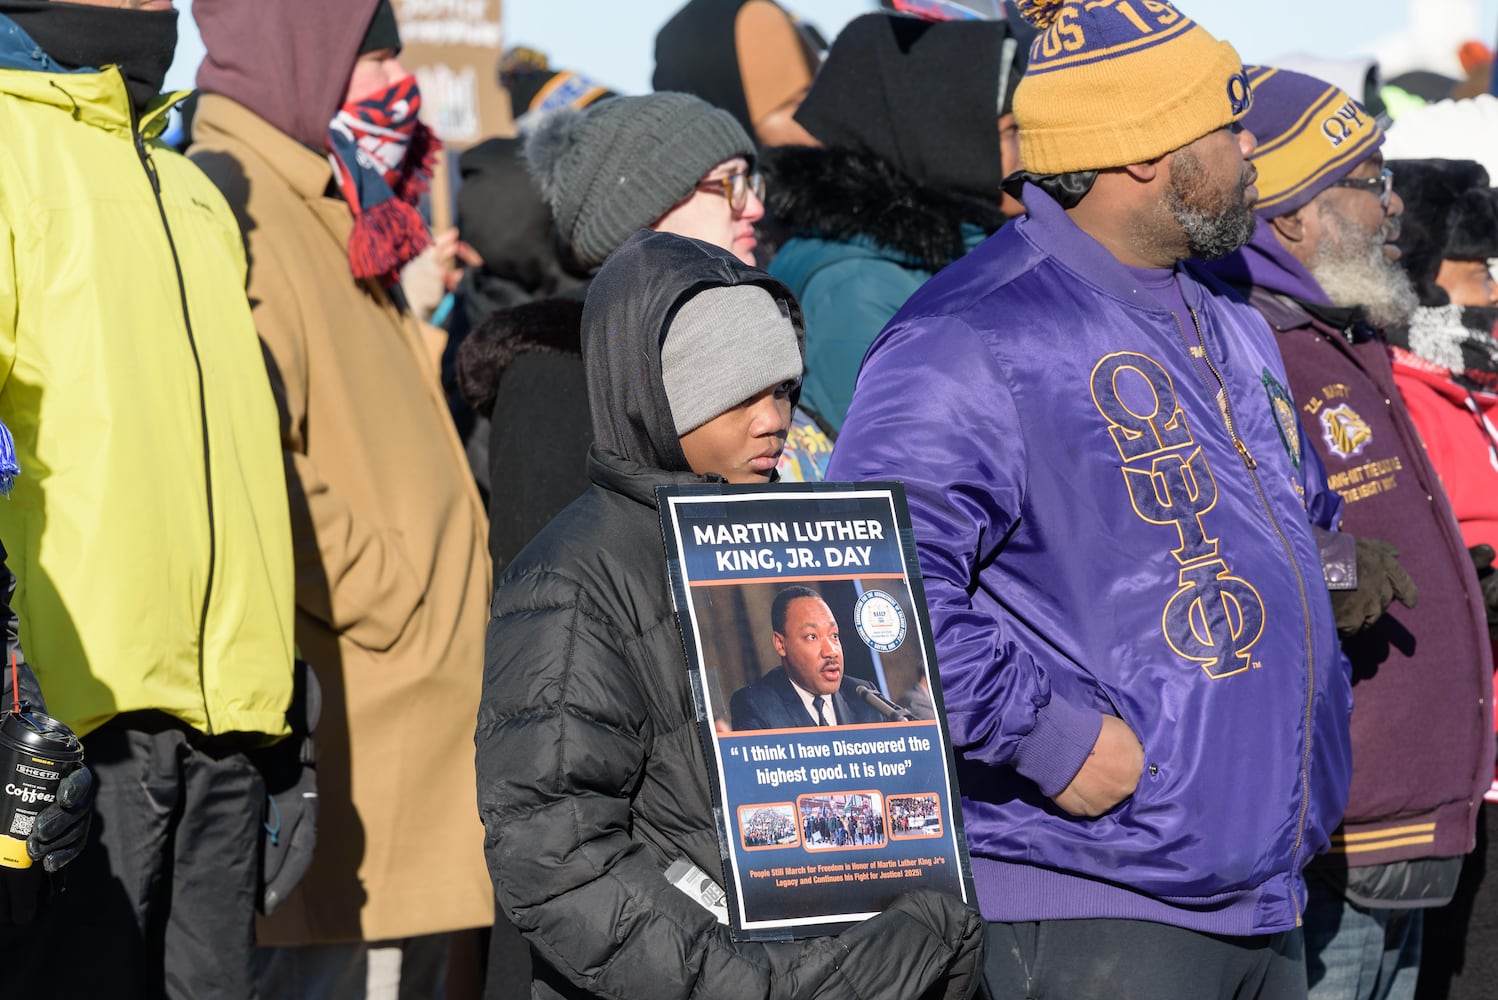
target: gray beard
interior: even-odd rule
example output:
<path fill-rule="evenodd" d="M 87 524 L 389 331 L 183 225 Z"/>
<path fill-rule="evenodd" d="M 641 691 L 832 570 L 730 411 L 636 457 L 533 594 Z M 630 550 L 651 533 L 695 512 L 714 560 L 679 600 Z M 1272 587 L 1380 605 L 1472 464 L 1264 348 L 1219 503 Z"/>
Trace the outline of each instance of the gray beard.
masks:
<path fill-rule="evenodd" d="M 1337 220 L 1333 225 L 1333 234 L 1321 244 L 1307 268 L 1334 304 L 1343 307 L 1362 307 L 1369 323 L 1381 330 L 1408 324 L 1419 304 L 1411 279 L 1401 267 L 1384 256 L 1381 242 L 1373 245 L 1348 233 Z"/>
<path fill-rule="evenodd" d="M 1188 242 L 1188 257 L 1203 260 L 1212 260 L 1225 256 L 1247 243 L 1256 230 L 1256 217 L 1244 198 L 1248 185 L 1247 178 L 1241 175 L 1234 191 L 1214 191 L 1209 187 L 1206 170 L 1193 152 L 1184 149 L 1177 152 L 1163 203 Z"/>
<path fill-rule="evenodd" d="M 1191 257 L 1202 260 L 1213 260 L 1226 256 L 1249 242 L 1255 232 L 1256 218 L 1251 208 L 1241 201 L 1218 214 L 1189 207 L 1167 196 L 1167 203 L 1175 220 L 1187 238 Z"/>

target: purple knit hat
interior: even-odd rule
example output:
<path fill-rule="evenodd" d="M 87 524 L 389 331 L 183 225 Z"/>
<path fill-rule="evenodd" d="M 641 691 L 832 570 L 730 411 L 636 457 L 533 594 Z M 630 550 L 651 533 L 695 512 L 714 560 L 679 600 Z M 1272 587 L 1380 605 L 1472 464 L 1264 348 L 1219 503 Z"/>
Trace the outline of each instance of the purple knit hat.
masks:
<path fill-rule="evenodd" d="M 1251 160 L 1258 169 L 1256 211 L 1263 218 L 1273 218 L 1292 213 L 1349 173 L 1381 147 L 1385 133 L 1370 114 L 1348 94 L 1331 84 L 1297 72 L 1250 65 L 1247 69 L 1254 102 L 1241 124 L 1256 137 L 1257 145 Z"/>

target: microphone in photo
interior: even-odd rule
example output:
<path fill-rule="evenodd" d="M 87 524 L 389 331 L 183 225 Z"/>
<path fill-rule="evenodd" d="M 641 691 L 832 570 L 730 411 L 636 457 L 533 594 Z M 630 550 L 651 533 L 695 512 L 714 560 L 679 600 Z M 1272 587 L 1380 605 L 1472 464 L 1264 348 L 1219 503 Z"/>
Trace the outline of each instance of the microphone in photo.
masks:
<path fill-rule="evenodd" d="M 858 681 L 855 685 L 855 693 L 887 719 L 897 721 L 915 721 L 915 717 L 906 709 L 890 701 L 882 695 L 874 688 L 866 682 Z"/>

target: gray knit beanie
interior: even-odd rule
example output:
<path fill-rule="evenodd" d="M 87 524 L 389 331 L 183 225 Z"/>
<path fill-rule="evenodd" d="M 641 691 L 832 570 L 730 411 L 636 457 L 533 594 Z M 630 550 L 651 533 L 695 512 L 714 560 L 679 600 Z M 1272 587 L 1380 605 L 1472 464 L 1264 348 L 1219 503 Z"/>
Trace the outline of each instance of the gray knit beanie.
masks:
<path fill-rule="evenodd" d="M 562 108 L 544 117 L 525 139 L 526 161 L 555 217 L 560 232 L 583 267 L 595 268 L 633 232 L 651 225 L 692 193 L 695 186 L 715 165 L 739 155 L 753 160 L 755 145 L 732 115 L 693 96 L 669 92 L 607 99 L 582 110 Z"/>
<path fill-rule="evenodd" d="M 743 285 L 711 287 L 695 295 L 679 308 L 668 329 L 661 354 L 663 380 L 677 435 L 684 435 L 766 389 L 801 376 L 803 367 L 796 329 L 784 305 L 761 286 Z"/>

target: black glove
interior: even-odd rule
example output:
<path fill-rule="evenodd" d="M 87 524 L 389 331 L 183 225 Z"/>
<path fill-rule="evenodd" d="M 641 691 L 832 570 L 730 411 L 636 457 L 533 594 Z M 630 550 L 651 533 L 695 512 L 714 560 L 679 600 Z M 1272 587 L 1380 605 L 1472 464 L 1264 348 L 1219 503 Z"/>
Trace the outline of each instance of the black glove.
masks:
<path fill-rule="evenodd" d="M 93 811 L 94 795 L 94 780 L 91 771 L 85 766 L 81 766 L 61 779 L 55 801 L 38 814 L 27 844 L 27 850 L 33 860 L 40 861 L 47 872 L 56 872 L 75 858 L 85 845 Z"/>
<path fill-rule="evenodd" d="M 1468 549 L 1475 566 L 1486 615 L 1490 639 L 1498 642 L 1498 574 L 1493 565 L 1495 558 L 1495 550 L 1490 544 L 1479 544 Z"/>
<path fill-rule="evenodd" d="M 820 999 L 880 996 L 920 998 L 924 1000 L 970 1000 L 981 981 L 984 922 L 982 917 L 955 897 L 928 889 L 909 892 L 895 900 L 886 910 L 840 935 L 838 940 L 848 953 L 839 966 L 839 975 L 830 980 L 814 995 Z"/>
<path fill-rule="evenodd" d="M 1337 631 L 1342 638 L 1348 638 L 1368 627 L 1380 618 L 1395 598 L 1412 610 L 1417 602 L 1419 590 L 1398 562 L 1398 549 L 1386 542 L 1371 538 L 1357 537 L 1356 542 L 1356 555 L 1358 582 L 1356 590 L 1330 591 Z"/>

